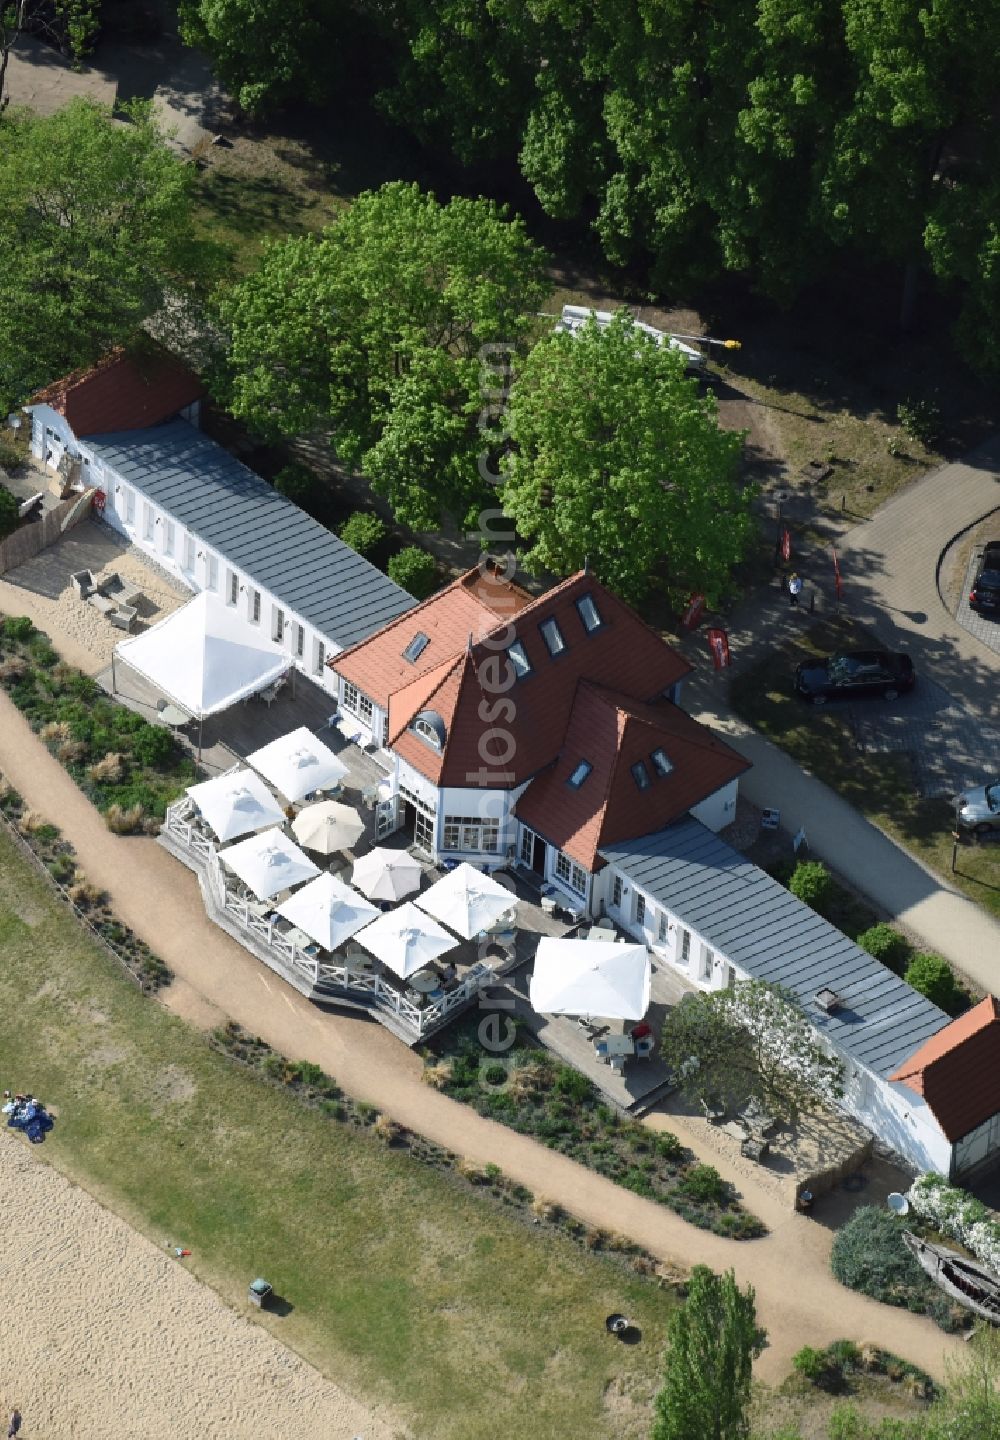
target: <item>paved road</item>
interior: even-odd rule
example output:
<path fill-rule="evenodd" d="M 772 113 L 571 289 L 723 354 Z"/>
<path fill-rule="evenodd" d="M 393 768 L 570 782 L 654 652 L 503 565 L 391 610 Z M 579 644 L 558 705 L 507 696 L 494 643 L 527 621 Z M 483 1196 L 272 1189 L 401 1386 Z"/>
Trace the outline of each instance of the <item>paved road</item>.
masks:
<path fill-rule="evenodd" d="M 0 768 L 38 813 L 54 819 L 75 847 L 90 879 L 108 891 L 119 916 L 163 958 L 178 977 L 164 994 L 165 1003 L 183 1018 L 207 1028 L 231 1016 L 292 1060 L 307 1059 L 323 1067 L 352 1095 L 370 1102 L 408 1128 L 481 1163 L 496 1162 L 510 1176 L 591 1224 L 628 1235 L 658 1257 L 687 1265 L 703 1262 L 718 1270 L 733 1267 L 740 1284 L 752 1283 L 771 1342 L 757 1368 L 760 1377 L 775 1382 L 786 1376 L 792 1355 L 804 1344 L 824 1345 L 841 1336 L 875 1340 L 941 1378 L 945 1354 L 956 1355 L 961 1347 L 925 1319 L 881 1306 L 836 1284 L 829 1271 L 830 1230 L 778 1203 L 770 1191 L 740 1181 L 747 1202 L 773 1229 L 760 1241 L 736 1242 L 699 1231 L 656 1204 L 624 1190 L 532 1140 L 485 1119 L 421 1083 L 421 1061 L 379 1025 L 348 1016 L 321 1013 L 206 919 L 195 878 L 152 839 L 115 837 L 4 694 L 0 693 Z"/>

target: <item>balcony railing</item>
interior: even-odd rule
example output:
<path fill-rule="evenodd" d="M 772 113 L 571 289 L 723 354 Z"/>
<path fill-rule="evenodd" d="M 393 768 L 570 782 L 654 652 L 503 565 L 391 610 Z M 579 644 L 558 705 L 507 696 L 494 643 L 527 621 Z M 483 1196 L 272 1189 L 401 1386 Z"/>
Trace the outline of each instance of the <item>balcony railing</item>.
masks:
<path fill-rule="evenodd" d="M 164 828 L 176 843 L 185 847 L 201 864 L 214 905 L 237 929 L 312 986 L 342 991 L 347 997 L 391 1015 L 416 1038 L 422 1038 L 475 998 L 482 986 L 496 978 L 490 966 L 480 961 L 471 966 L 459 984 L 437 1000 L 421 1005 L 379 974 L 351 964 L 350 957 L 337 951 L 326 954 L 311 945 L 308 949 L 281 932 L 273 920 L 258 912 L 258 903 L 231 888 L 215 843 L 195 818 L 189 801 L 183 800 L 168 808 Z"/>

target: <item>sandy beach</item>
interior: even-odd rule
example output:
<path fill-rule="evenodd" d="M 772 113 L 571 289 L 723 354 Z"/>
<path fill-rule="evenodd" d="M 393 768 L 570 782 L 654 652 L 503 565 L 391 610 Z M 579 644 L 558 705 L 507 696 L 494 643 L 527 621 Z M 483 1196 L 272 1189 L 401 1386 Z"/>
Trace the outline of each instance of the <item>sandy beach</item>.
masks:
<path fill-rule="evenodd" d="M 4 1225 L 0 1245 L 0 1414 L 5 1422 L 15 1404 L 23 1414 L 22 1440 L 172 1440 L 188 1435 L 233 1440 L 391 1440 L 401 1434 L 382 1416 L 355 1401 L 257 1325 L 235 1313 L 183 1267 L 51 1167 L 26 1141 L 0 1128 L 0 1189 Z"/>

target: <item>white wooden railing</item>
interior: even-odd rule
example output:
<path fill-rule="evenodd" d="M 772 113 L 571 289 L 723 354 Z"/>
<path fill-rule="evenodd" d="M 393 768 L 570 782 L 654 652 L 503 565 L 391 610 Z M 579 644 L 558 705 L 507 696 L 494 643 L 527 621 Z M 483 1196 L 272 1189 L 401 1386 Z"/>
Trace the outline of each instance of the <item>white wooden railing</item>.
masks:
<path fill-rule="evenodd" d="M 351 964 L 348 957 L 335 952 L 325 959 L 305 949 L 278 929 L 274 921 L 256 913 L 255 902 L 230 888 L 215 842 L 195 823 L 190 801 L 185 799 L 168 808 L 163 828 L 203 863 L 205 876 L 215 905 L 249 937 L 268 948 L 278 961 L 301 975 L 313 986 L 321 984 L 343 990 L 349 996 L 392 1014 L 418 1038 L 438 1027 L 447 1017 L 469 1004 L 484 984 L 496 978 L 488 964 L 477 960 L 455 988 L 438 999 L 421 1006 L 381 975 Z"/>

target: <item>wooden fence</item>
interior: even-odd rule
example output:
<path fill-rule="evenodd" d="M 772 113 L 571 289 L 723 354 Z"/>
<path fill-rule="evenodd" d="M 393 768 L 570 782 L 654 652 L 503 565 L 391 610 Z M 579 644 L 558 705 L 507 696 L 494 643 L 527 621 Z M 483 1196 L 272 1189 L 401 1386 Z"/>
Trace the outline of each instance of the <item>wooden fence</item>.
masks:
<path fill-rule="evenodd" d="M 4 574 L 31 559 L 59 539 L 61 535 L 90 516 L 94 491 L 92 487 L 81 494 L 74 495 L 43 514 L 40 520 L 24 524 L 0 543 L 0 574 Z"/>

